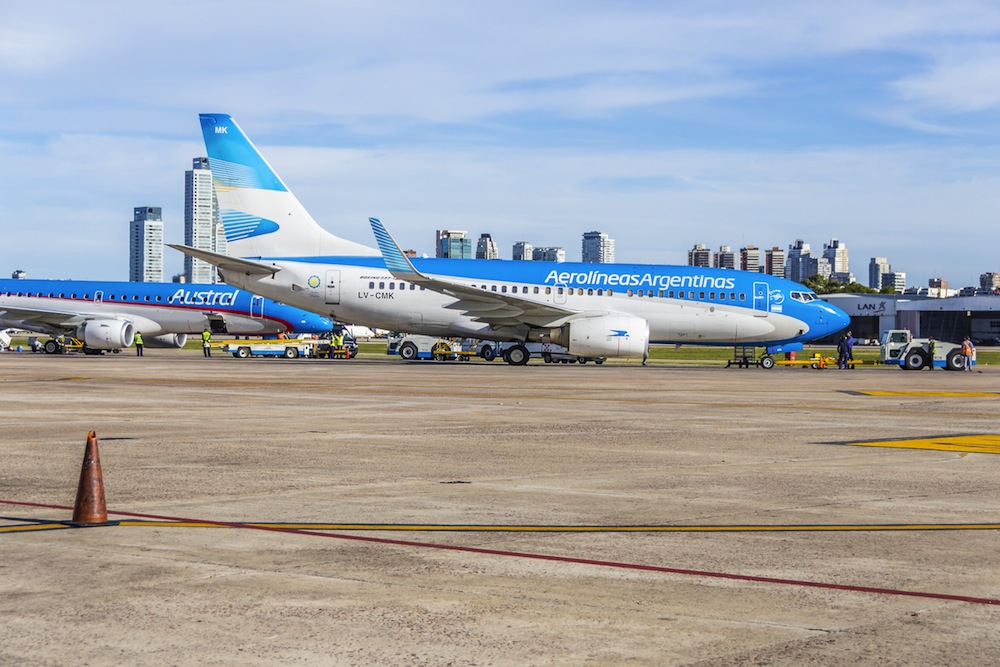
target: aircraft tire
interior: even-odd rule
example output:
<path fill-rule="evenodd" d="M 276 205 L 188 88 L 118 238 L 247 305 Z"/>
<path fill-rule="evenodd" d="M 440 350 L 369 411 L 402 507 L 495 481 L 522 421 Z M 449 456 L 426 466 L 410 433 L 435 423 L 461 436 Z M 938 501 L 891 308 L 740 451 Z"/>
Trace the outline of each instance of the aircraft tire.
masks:
<path fill-rule="evenodd" d="M 547 364 L 551 364 L 553 360 L 551 355 L 549 352 L 545 352 L 541 354 L 543 361 Z"/>
<path fill-rule="evenodd" d="M 505 354 L 505 360 L 511 365 L 518 366 L 522 366 L 527 364 L 530 358 L 530 353 L 524 345 L 518 344 L 510 348 Z"/>
<path fill-rule="evenodd" d="M 765 356 L 760 359 L 760 366 L 765 369 L 770 369 L 775 367 L 776 363 L 772 356 Z"/>

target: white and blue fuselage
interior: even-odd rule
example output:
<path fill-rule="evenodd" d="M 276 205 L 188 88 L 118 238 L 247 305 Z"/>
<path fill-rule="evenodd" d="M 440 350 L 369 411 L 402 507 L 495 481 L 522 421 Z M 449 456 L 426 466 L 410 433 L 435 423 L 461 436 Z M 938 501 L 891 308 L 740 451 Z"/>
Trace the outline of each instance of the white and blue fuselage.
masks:
<path fill-rule="evenodd" d="M 460 336 L 515 343 L 509 363 L 520 365 L 528 360 L 523 341 L 548 341 L 566 346 L 573 355 L 601 357 L 634 357 L 644 355 L 650 342 L 713 345 L 780 345 L 803 342 L 827 336 L 849 325 L 848 315 L 799 284 L 764 274 L 686 266 L 564 263 L 488 260 L 422 259 L 406 257 L 379 219 L 369 219 L 379 249 L 342 239 L 321 228 L 291 192 L 228 114 L 201 114 L 201 125 L 231 257 L 178 245 L 171 246 L 217 266 L 226 283 L 342 321 L 417 334 Z"/>
<path fill-rule="evenodd" d="M 24 280 L 0 279 L 0 328 L 17 328 L 56 335 L 75 335 L 92 349 L 117 349 L 130 346 L 135 332 L 141 333 L 148 343 L 183 347 L 185 335 L 205 330 L 244 335 L 264 335 L 284 332 L 319 333 L 330 330 L 333 324 L 321 315 L 276 302 L 229 285 L 59 280 Z"/>

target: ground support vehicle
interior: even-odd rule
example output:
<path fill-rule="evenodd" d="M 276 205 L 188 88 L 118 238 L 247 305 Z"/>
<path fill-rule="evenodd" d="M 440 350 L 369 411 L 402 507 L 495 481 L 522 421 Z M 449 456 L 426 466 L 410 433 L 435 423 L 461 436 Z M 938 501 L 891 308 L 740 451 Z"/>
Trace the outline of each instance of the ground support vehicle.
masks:
<path fill-rule="evenodd" d="M 284 357 L 290 359 L 315 356 L 316 347 L 314 343 L 292 340 L 268 342 L 245 341 L 222 345 L 224 352 L 232 353 L 235 358 L 246 358 L 258 356 L 265 357 Z"/>
<path fill-rule="evenodd" d="M 397 334 L 389 337 L 386 350 L 388 355 L 398 355 L 403 359 L 409 361 L 420 359 L 453 360 L 464 357 L 461 342 L 425 335 Z"/>
<path fill-rule="evenodd" d="M 51 337 L 40 345 L 41 350 L 48 354 L 63 354 L 69 352 L 82 352 L 88 355 L 100 355 L 104 353 L 104 350 L 99 350 L 88 347 L 81 341 L 71 336 Z M 120 353 L 121 349 L 115 349 L 111 352 Z"/>
<path fill-rule="evenodd" d="M 944 341 L 934 341 L 933 357 L 930 352 L 930 338 L 914 338 L 909 330 L 889 330 L 883 332 L 880 344 L 880 359 L 883 364 L 896 365 L 905 370 L 919 370 L 930 367 L 956 371 L 963 370 L 965 362 L 961 349 L 961 345 Z M 973 353 L 972 366 L 976 365 L 975 353 Z"/>
<path fill-rule="evenodd" d="M 592 361 L 597 364 L 603 364 L 606 357 L 584 357 L 569 353 L 568 349 L 560 345 L 545 342 L 505 343 L 497 343 L 486 341 L 479 344 L 477 348 L 477 354 L 487 361 L 491 361 L 499 356 L 508 363 L 512 363 L 510 359 L 510 354 L 521 355 L 524 364 L 532 357 L 540 358 L 546 363 L 579 363 L 584 364 Z M 520 362 L 513 365 L 521 365 Z"/>
<path fill-rule="evenodd" d="M 752 366 L 758 366 L 765 369 L 771 369 L 780 363 L 784 365 L 811 365 L 815 368 L 826 366 L 812 365 L 821 363 L 814 359 L 805 364 L 799 364 L 795 358 L 795 353 L 803 351 L 803 343 L 790 343 L 782 345 L 774 345 L 766 347 L 762 355 L 758 359 L 755 346 L 739 345 L 734 347 L 733 358 L 727 361 L 726 368 L 734 366 L 741 368 L 748 368 Z M 778 354 L 783 354 L 786 359 L 782 362 L 773 357 Z"/>

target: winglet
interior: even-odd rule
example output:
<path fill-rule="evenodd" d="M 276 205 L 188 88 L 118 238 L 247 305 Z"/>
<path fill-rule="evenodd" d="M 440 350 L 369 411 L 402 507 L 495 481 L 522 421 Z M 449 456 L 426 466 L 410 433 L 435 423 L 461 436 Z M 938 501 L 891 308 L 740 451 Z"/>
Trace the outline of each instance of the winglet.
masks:
<path fill-rule="evenodd" d="M 395 278 L 417 282 L 429 279 L 416 270 L 410 261 L 405 255 L 380 220 L 376 218 L 368 218 L 384 260 L 386 267 Z"/>

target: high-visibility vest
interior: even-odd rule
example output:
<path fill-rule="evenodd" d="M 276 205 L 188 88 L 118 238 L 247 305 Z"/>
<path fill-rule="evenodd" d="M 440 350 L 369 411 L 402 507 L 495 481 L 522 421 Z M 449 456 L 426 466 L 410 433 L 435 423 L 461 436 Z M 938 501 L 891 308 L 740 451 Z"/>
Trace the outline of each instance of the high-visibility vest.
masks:
<path fill-rule="evenodd" d="M 963 355 L 971 355 L 973 352 L 973 346 L 970 341 L 964 341 L 962 345 L 962 351 Z"/>

